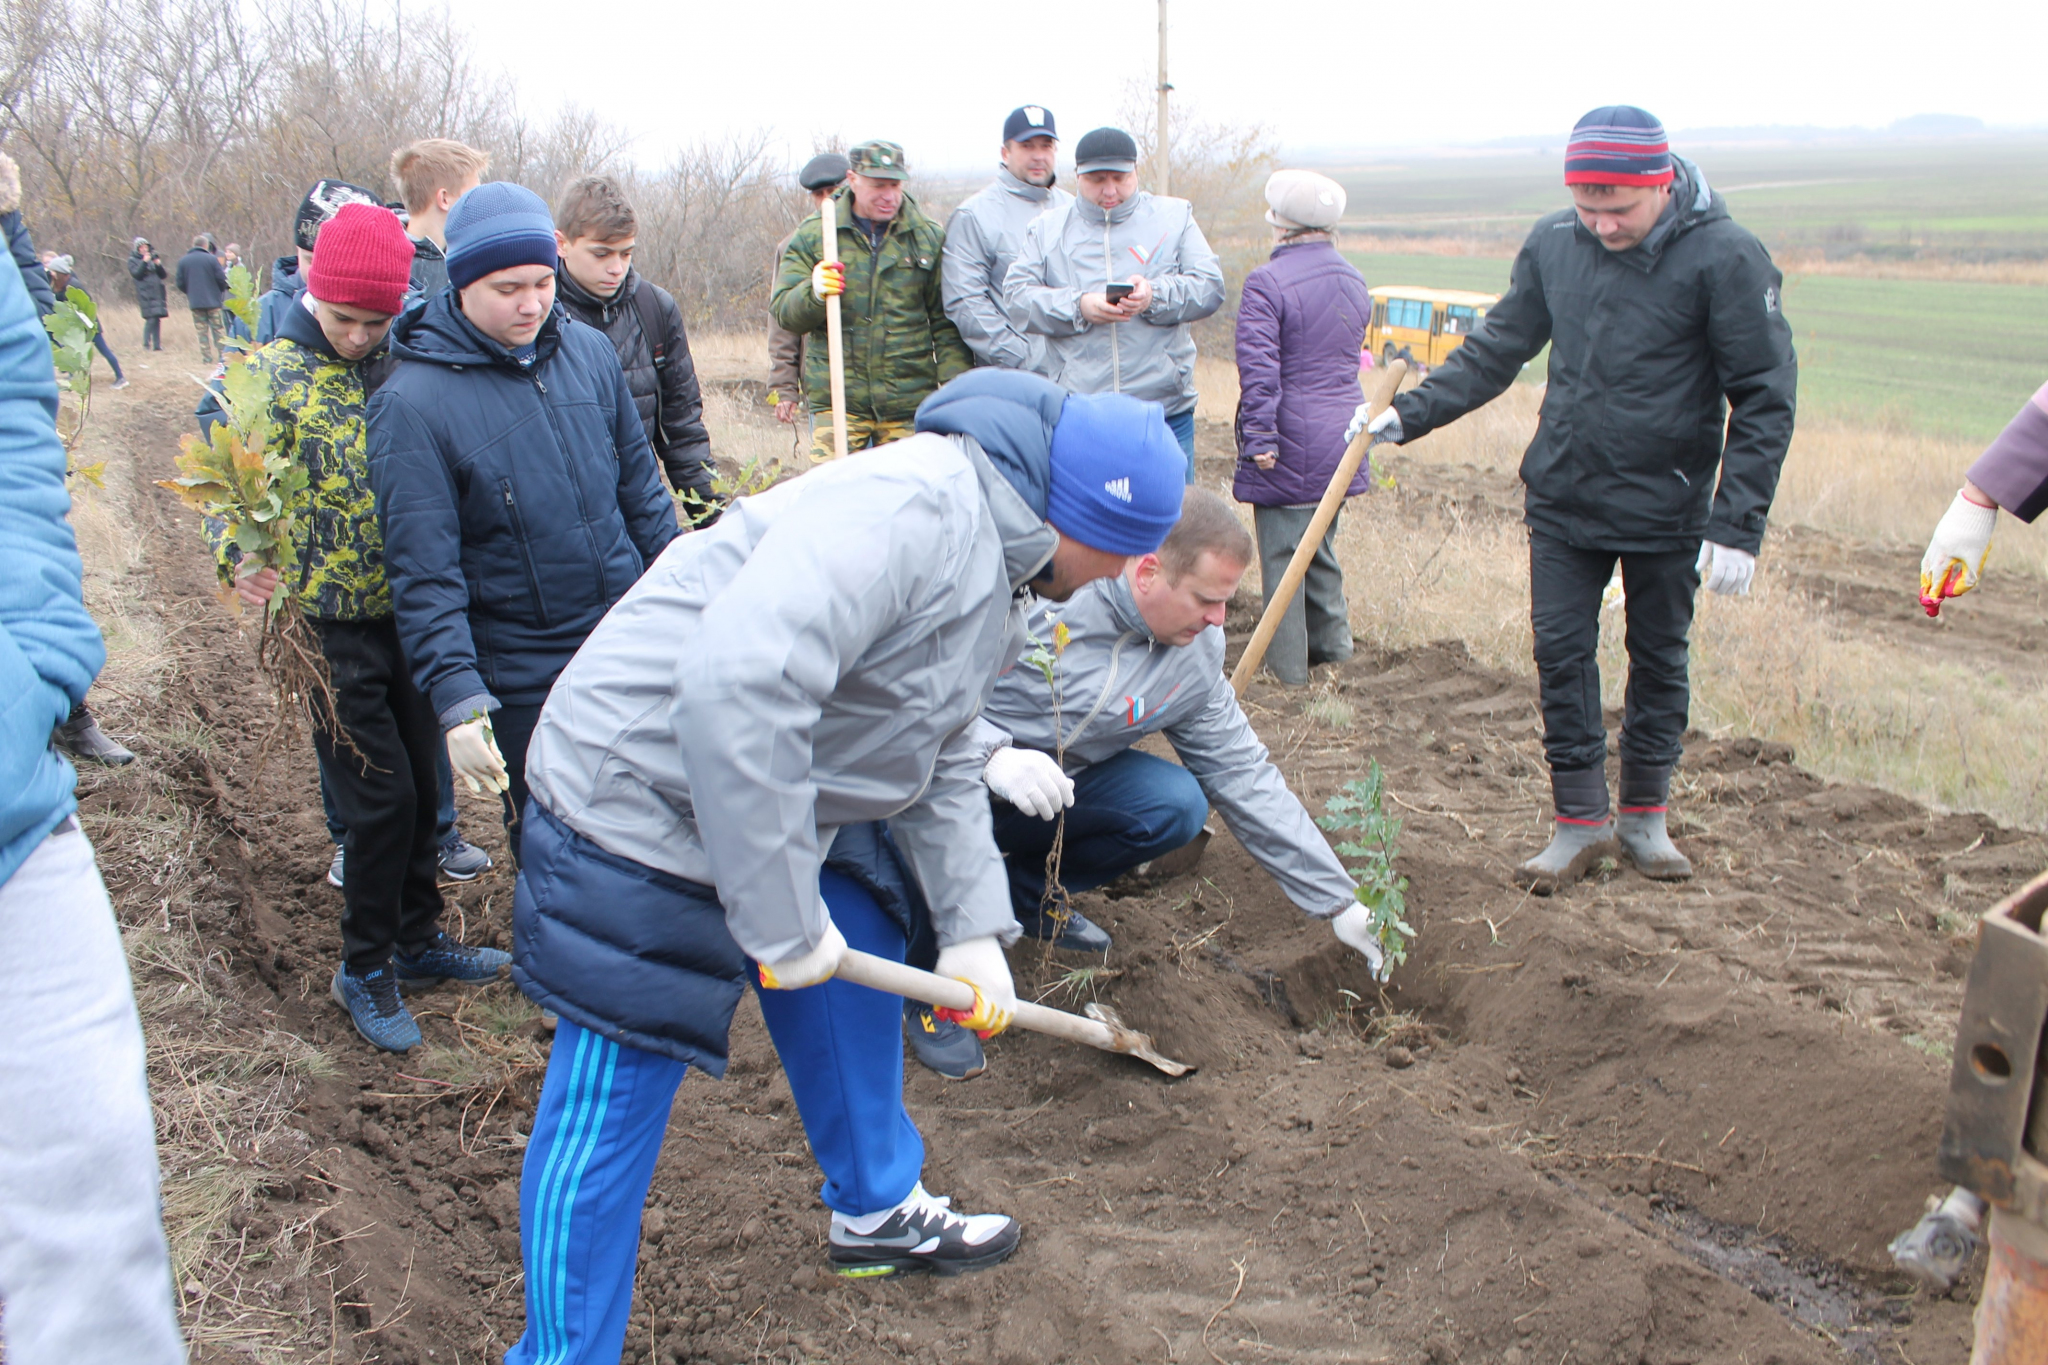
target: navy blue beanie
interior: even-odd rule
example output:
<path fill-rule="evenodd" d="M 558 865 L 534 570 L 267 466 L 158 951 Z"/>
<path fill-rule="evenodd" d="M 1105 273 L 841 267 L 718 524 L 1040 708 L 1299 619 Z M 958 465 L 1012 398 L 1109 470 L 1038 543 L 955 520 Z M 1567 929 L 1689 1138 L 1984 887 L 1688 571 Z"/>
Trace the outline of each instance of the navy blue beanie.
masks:
<path fill-rule="evenodd" d="M 1062 534 L 1090 547 L 1113 554 L 1137 555 L 1155 552 L 1181 515 L 1187 465 L 1185 454 L 1167 426 L 1161 405 L 1118 394 L 1070 394 L 1053 429 L 1046 520 Z"/>
<path fill-rule="evenodd" d="M 451 284 L 459 290 L 496 271 L 531 264 L 557 268 L 558 258 L 552 218 L 547 204 L 530 190 L 510 182 L 492 182 L 476 186 L 461 197 L 449 212 L 445 225 L 446 263 Z"/>

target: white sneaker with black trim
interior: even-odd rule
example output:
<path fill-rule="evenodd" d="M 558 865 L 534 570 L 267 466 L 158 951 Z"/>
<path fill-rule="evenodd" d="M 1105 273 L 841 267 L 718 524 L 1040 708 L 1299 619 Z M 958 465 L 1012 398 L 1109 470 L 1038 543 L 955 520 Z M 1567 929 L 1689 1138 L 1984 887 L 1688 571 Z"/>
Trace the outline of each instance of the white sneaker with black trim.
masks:
<path fill-rule="evenodd" d="M 830 1263 L 837 1274 L 850 1277 L 884 1276 L 903 1272 L 930 1271 L 945 1277 L 987 1268 L 1006 1260 L 1016 1249 L 1022 1232 L 1014 1219 L 1001 1214 L 961 1215 L 950 1210 L 950 1198 L 931 1196 L 919 1182 L 904 1201 L 893 1209 L 853 1219 L 834 1212 L 830 1232 Z"/>

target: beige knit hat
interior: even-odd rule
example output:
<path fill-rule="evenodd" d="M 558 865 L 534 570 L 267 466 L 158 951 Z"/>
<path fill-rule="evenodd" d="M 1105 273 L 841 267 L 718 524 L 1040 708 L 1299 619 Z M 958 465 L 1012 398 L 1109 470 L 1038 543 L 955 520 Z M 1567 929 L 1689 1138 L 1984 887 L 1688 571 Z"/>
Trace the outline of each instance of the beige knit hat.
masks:
<path fill-rule="evenodd" d="M 1266 184 L 1265 196 L 1270 208 L 1264 219 L 1270 224 L 1285 229 L 1330 230 L 1336 226 L 1345 212 L 1347 197 L 1344 187 L 1328 177 L 1311 171 L 1290 169 L 1273 172 Z"/>

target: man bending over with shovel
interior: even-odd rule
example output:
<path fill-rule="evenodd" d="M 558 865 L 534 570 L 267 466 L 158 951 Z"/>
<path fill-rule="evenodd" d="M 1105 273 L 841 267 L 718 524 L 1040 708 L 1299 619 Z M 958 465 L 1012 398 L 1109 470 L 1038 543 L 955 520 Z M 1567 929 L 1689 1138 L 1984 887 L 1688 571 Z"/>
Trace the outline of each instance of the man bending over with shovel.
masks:
<path fill-rule="evenodd" d="M 677 540 L 608 614 L 553 687 L 528 754 L 529 801 L 515 909 L 514 979 L 561 1020 L 524 1164 L 520 1213 L 529 1320 L 510 1365 L 617 1362 L 627 1325 L 641 1211 L 677 1087 L 688 1064 L 724 1073 L 730 1018 L 756 967 L 761 1008 L 825 1179 L 831 1265 L 845 1275 L 975 1270 L 1005 1259 L 1019 1240 L 1015 1221 L 998 1214 L 961 1216 L 922 1187 L 923 1142 L 904 1108 L 898 1000 L 831 977 L 848 946 L 902 962 L 907 919 L 898 894 L 914 882 L 928 900 L 939 946 L 937 971 L 973 985 L 978 1007 L 961 1022 L 994 1033 L 1017 1004 L 1001 945 L 1017 936 L 974 748 L 960 738 L 1021 646 L 1026 588 L 1058 601 L 1157 547 L 1179 514 L 1184 461 L 1158 407 L 1117 395 L 1073 396 L 1034 375 L 979 369 L 939 391 L 917 414 L 918 434 L 732 504 L 716 525 Z M 838 856 L 851 843 L 863 853 L 846 872 Z"/>
<path fill-rule="evenodd" d="M 1035 638 L 1052 644 L 1057 626 L 1067 632 L 1053 667 L 1061 689 L 1058 709 L 1045 673 L 1024 663 L 1005 673 L 970 736 L 985 784 L 994 797 L 993 832 L 1005 859 L 1012 908 L 1026 933 L 1080 951 L 1106 952 L 1112 938 L 1089 919 L 1071 910 L 1060 925 L 1042 909 L 1046 860 L 1060 809 L 1067 808 L 1060 879 L 1069 892 L 1094 888 L 1198 838 L 1212 803 L 1243 845 L 1303 911 L 1331 922 L 1338 938 L 1362 954 L 1382 980 L 1382 953 L 1349 875 L 1256 736 L 1223 669 L 1225 608 L 1253 556 L 1252 539 L 1221 496 L 1190 488 L 1178 523 L 1156 553 L 1134 557 L 1121 575 L 1090 584 L 1065 604 L 1041 604 L 1028 621 Z M 909 1007 L 908 1030 L 918 1060 L 949 1079 L 966 1079 L 984 1069 L 977 1037 L 915 1003 Z M 1162 732 L 1182 762 L 1179 766 L 1133 747 Z M 910 961 L 922 967 L 932 961 L 930 945 L 913 942 Z"/>

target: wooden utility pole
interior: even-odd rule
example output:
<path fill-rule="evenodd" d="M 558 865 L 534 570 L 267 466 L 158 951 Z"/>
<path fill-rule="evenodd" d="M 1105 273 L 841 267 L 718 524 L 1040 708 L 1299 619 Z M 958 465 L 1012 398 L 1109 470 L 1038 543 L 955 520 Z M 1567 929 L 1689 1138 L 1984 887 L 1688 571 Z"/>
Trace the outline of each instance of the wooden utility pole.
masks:
<path fill-rule="evenodd" d="M 1157 193 L 1163 197 L 1170 194 L 1169 92 L 1173 89 L 1168 76 L 1168 0 L 1158 0 L 1158 73 L 1155 154 L 1157 178 Z"/>

